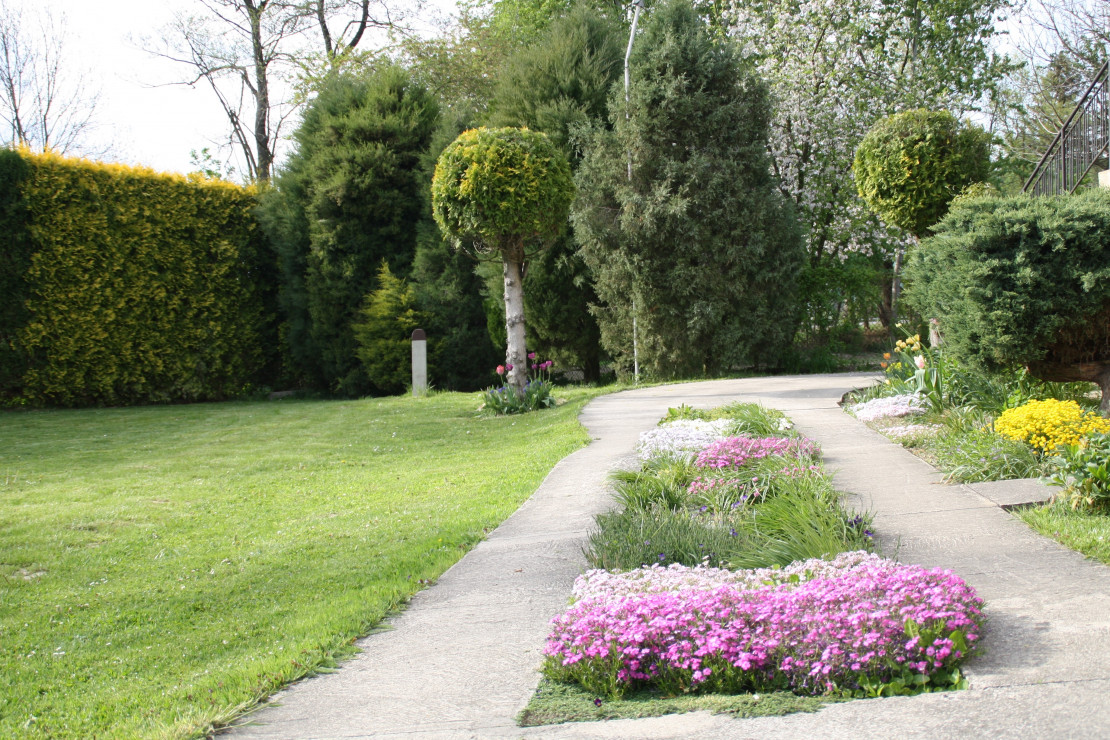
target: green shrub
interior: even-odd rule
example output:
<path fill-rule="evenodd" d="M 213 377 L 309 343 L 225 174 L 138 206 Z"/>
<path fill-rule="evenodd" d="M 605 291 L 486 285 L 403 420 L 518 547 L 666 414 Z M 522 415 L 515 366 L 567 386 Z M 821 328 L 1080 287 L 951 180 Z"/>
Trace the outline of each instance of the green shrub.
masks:
<path fill-rule="evenodd" d="M 358 355 L 371 382 L 379 393 L 390 395 L 402 392 L 411 379 L 411 336 L 414 329 L 420 327 L 422 318 L 416 310 L 413 289 L 392 273 L 384 259 L 378 273 L 379 288 L 368 296 L 360 313 L 360 321 L 354 324 L 353 328 L 358 347 Z"/>
<path fill-rule="evenodd" d="M 1052 468 L 1051 483 L 1064 488 L 1063 497 L 1070 502 L 1073 508 L 1085 507 L 1092 510 L 1104 511 L 1110 507 L 1110 434 L 1091 434 L 1083 444 L 1067 445 L 1048 461 Z"/>
<path fill-rule="evenodd" d="M 1007 370 L 1024 365 L 1038 378 L 1056 381 L 1110 381 L 1110 272 L 1110 193 L 1094 189 L 1077 195 L 1048 198 L 982 196 L 958 200 L 930 238 L 911 253 L 906 269 L 907 297 L 921 312 L 939 318 L 946 348 L 966 364 L 993 370 Z M 1110 410 L 1110 393 L 1103 387 L 1103 412 Z"/>

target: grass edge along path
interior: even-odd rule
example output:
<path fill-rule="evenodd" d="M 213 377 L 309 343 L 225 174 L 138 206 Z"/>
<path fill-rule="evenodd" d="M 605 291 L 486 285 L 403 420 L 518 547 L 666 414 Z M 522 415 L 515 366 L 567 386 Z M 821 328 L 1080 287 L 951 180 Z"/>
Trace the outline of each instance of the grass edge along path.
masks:
<path fill-rule="evenodd" d="M 333 666 L 353 650 L 352 643 L 447 569 L 525 501 L 557 462 L 589 441 L 576 416 L 588 400 L 614 389 L 559 389 L 564 405 L 537 413 L 496 418 L 475 416 L 478 394 L 434 394 L 421 400 L 401 397 L 352 401 L 288 401 L 0 414 L 0 737 L 197 737 L 211 731 L 291 681 Z"/>
<path fill-rule="evenodd" d="M 583 722 L 622 719 L 636 719 L 701 711 L 731 715 L 738 718 L 777 716 L 799 712 L 814 712 L 831 703 L 847 701 L 846 697 L 830 696 L 800 696 L 787 691 L 780 691 L 757 694 L 691 694 L 675 697 L 664 696 L 658 691 L 643 689 L 616 701 L 601 698 L 578 685 L 559 683 L 544 677 L 525 708 L 516 719 L 521 728 L 571 722 Z"/>

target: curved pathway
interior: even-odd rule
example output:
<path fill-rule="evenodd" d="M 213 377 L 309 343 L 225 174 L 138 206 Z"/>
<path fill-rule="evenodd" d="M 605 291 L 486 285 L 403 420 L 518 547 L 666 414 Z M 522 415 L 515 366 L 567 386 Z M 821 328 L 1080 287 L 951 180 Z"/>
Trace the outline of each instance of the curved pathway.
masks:
<path fill-rule="evenodd" d="M 595 399 L 580 415 L 594 442 L 561 461 L 520 509 L 381 630 L 359 641 L 362 652 L 334 672 L 292 685 L 228 734 L 240 738 L 673 738 L 1099 738 L 1110 734 L 1110 570 L 1035 534 L 993 502 L 1025 493 L 1021 483 L 945 487 L 930 466 L 843 413 L 836 404 L 847 390 L 869 384 L 871 376 L 855 374 L 784 377 L 699 382 L 627 391 Z M 836 704 L 814 714 L 744 719 L 700 713 L 645 719 L 520 728 L 513 721 L 535 687 L 549 620 L 565 608 L 572 583 L 585 565 L 580 546 L 595 514 L 611 506 L 604 485 L 609 471 L 629 464 L 639 433 L 653 426 L 671 405 L 709 407 L 735 401 L 757 401 L 788 413 L 802 433 L 820 442 L 838 488 L 850 493 L 852 505 L 872 511 L 884 553 L 908 562 L 950 568 L 970 582 L 987 601 L 988 626 L 982 655 L 967 664 L 971 690 Z"/>

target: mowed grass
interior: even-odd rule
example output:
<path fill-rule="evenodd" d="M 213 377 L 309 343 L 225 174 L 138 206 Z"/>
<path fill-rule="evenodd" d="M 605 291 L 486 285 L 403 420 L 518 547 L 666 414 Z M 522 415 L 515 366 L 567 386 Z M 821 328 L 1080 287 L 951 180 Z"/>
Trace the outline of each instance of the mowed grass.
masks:
<path fill-rule="evenodd" d="M 1063 500 L 1044 505 L 1019 509 L 1013 513 L 1043 535 L 1052 538 L 1092 559 L 1110 565 L 1110 513 L 1102 511 L 1074 510 Z"/>
<path fill-rule="evenodd" d="M 475 417 L 476 393 L 349 401 L 290 401 L 0 414 L 0 737 L 188 737 L 201 735 L 291 680 L 329 665 L 352 649 L 350 643 L 450 566 L 528 498 L 557 460 L 588 442 L 576 414 L 598 390 L 559 390 L 560 407 L 517 417 Z"/>

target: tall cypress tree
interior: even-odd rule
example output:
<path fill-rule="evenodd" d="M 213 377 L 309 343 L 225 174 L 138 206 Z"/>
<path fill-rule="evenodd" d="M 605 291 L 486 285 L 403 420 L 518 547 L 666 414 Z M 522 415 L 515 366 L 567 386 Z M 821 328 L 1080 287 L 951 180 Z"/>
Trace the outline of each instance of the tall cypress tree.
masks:
<path fill-rule="evenodd" d="M 641 363 L 660 376 L 715 374 L 747 364 L 775 364 L 791 341 L 795 323 L 795 285 L 805 252 L 796 221 L 770 175 L 766 150 L 770 106 L 767 88 L 730 43 L 714 41 L 688 0 L 672 0 L 650 9 L 632 56 L 630 102 L 626 106 L 622 89 L 617 88 L 609 101 L 613 133 L 598 128 L 584 139 L 586 154 L 576 176 L 578 195 L 572 220 L 603 305 L 597 311 L 605 347 L 627 364 L 632 354 L 632 318 L 638 321 Z"/>
<path fill-rule="evenodd" d="M 577 126 L 605 121 L 609 90 L 622 74 L 624 28 L 618 21 L 585 4 L 579 4 L 565 17 L 555 20 L 535 44 L 510 57 L 490 107 L 490 122 L 496 126 L 523 126 L 546 133 L 566 154 L 573 170 L 580 159 L 571 144 L 571 133 Z M 572 235 L 567 232 L 549 249 L 529 261 L 524 287 L 531 347 L 546 355 L 556 354 L 562 362 L 581 366 L 587 380 L 596 380 L 600 373 L 600 330 L 588 307 L 597 301 L 591 273 L 579 255 Z"/>
<path fill-rule="evenodd" d="M 394 273 L 408 275 L 417 243 L 414 224 L 420 217 L 425 181 L 421 161 L 437 122 L 438 106 L 425 89 L 411 82 L 406 71 L 388 65 L 363 78 L 340 75 L 326 81 L 294 136 L 298 147 L 277 182 L 278 193 L 266 209 L 271 232 L 276 235 L 285 277 L 283 300 L 289 319 L 286 335 L 290 345 L 290 357 L 299 375 L 317 386 L 340 395 L 361 395 L 375 390 L 358 359 L 352 325 L 365 296 L 378 288 L 377 274 L 383 259 Z"/>

